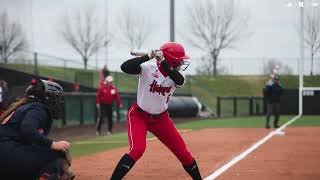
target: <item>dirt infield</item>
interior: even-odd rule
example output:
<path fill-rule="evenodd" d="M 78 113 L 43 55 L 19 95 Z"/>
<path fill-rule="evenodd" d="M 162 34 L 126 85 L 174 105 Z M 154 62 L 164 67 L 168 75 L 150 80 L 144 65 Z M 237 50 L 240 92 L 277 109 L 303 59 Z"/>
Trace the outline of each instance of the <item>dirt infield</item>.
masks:
<path fill-rule="evenodd" d="M 285 136 L 274 136 L 255 151 L 221 175 L 216 179 L 231 179 L 240 180 L 257 179 L 261 180 L 266 179 L 279 179 L 283 180 L 290 179 L 302 179 L 307 180 L 320 179 L 320 128 L 288 128 Z M 183 136 L 187 143 L 190 150 L 197 160 L 202 174 L 205 177 L 209 175 L 237 155 L 269 133 L 270 131 L 264 129 L 254 128 L 243 129 L 229 128 L 227 129 L 206 129 L 198 131 L 184 133 Z M 180 163 L 168 149 L 157 140 L 147 143 L 147 149 L 144 155 L 136 164 L 126 177 L 125 179 L 133 180 L 150 179 L 154 180 L 183 179 L 190 179 L 183 169 Z M 97 180 L 108 179 L 121 156 L 129 149 L 125 147 L 74 159 L 73 166 L 77 180 Z"/>

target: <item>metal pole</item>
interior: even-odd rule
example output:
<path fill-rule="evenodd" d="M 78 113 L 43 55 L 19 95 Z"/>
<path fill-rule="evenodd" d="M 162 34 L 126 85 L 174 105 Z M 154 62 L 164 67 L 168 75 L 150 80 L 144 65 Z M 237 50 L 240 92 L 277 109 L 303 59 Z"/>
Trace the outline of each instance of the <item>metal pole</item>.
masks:
<path fill-rule="evenodd" d="M 303 79 L 304 69 L 303 65 L 304 57 L 304 36 L 303 27 L 304 23 L 303 10 L 304 1 L 302 0 L 302 6 L 299 5 L 300 11 L 300 51 L 299 68 L 299 115 L 302 115 L 303 111 L 303 86 L 304 88 Z"/>
<path fill-rule="evenodd" d="M 30 21 L 31 36 L 31 46 L 32 44 L 31 48 L 34 53 L 35 50 L 35 46 L 34 31 L 34 19 L 33 14 L 34 16 L 33 11 L 33 7 L 34 3 L 33 0 L 30 0 L 30 19 L 31 23 Z"/>
<path fill-rule="evenodd" d="M 64 77 L 66 80 L 66 74 L 67 68 L 66 70 L 67 63 L 66 65 L 67 61 L 64 59 L 63 58 L 64 68 Z"/>
<path fill-rule="evenodd" d="M 3 59 L 3 53 L 2 55 L 3 51 L 2 48 L 3 50 L 1 43 L 0 46 L 0 63 L 2 63 Z"/>
<path fill-rule="evenodd" d="M 38 69 L 38 65 L 37 54 L 35 51 L 34 56 L 34 74 L 37 75 L 38 75 L 38 71 L 39 73 Z"/>
<path fill-rule="evenodd" d="M 237 115 L 237 97 L 233 97 L 233 116 L 236 117 Z"/>
<path fill-rule="evenodd" d="M 174 27 L 175 25 L 174 18 L 175 20 L 174 15 L 174 0 L 170 0 L 170 41 L 173 42 L 175 41 L 175 27 Z"/>
<path fill-rule="evenodd" d="M 217 100 L 217 116 L 220 117 L 221 117 L 221 99 L 218 95 Z"/>
<path fill-rule="evenodd" d="M 80 100 L 80 126 L 84 124 L 84 104 L 83 100 L 84 102 L 83 94 L 80 94 L 80 98 L 79 96 Z"/>
<path fill-rule="evenodd" d="M 109 27 L 108 22 L 109 24 L 108 15 L 108 8 L 109 10 L 108 5 L 108 0 L 105 1 L 106 5 L 105 8 L 106 6 L 105 16 L 106 26 L 105 33 L 106 33 L 105 35 L 107 39 L 108 38 L 108 30 L 109 28 L 108 25 Z M 105 48 L 105 64 L 108 65 L 108 44 L 107 40 L 106 38 L 106 41 L 104 42 L 107 43 L 105 46 L 106 50 Z"/>

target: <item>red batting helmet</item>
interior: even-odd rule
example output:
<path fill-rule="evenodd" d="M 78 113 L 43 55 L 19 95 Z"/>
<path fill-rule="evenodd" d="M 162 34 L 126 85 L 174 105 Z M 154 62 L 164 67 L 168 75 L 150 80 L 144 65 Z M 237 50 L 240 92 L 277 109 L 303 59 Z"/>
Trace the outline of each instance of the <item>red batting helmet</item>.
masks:
<path fill-rule="evenodd" d="M 185 54 L 185 51 L 183 46 L 177 43 L 173 42 L 169 42 L 164 44 L 160 47 L 160 49 L 163 53 L 164 58 L 166 59 L 169 64 L 175 68 L 183 64 L 185 59 L 189 59 L 189 56 Z"/>

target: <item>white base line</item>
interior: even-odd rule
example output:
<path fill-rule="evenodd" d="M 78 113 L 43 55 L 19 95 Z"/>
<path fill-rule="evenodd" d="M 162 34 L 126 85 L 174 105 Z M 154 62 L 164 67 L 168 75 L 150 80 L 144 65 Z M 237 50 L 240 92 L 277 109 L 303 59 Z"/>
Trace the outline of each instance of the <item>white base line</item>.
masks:
<path fill-rule="evenodd" d="M 205 180 L 212 180 L 216 178 L 232 166 L 244 158 L 249 154 L 259 147 L 261 145 L 271 138 L 273 136 L 281 131 L 290 124 L 302 116 L 300 115 L 298 115 L 296 116 L 276 130 L 272 131 L 266 136 L 253 145 L 249 148 L 237 156 L 221 167 L 213 173 L 204 179 Z"/>

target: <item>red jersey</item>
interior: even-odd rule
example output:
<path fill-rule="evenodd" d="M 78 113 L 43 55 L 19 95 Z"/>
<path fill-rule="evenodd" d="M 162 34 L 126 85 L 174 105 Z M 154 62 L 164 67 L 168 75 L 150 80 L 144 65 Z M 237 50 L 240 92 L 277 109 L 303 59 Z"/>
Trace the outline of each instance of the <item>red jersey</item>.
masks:
<path fill-rule="evenodd" d="M 105 104 L 112 105 L 115 100 L 119 108 L 121 105 L 121 101 L 119 96 L 118 91 L 115 86 L 111 85 L 108 85 L 100 84 L 97 92 L 96 99 L 96 103 L 99 104 Z"/>

